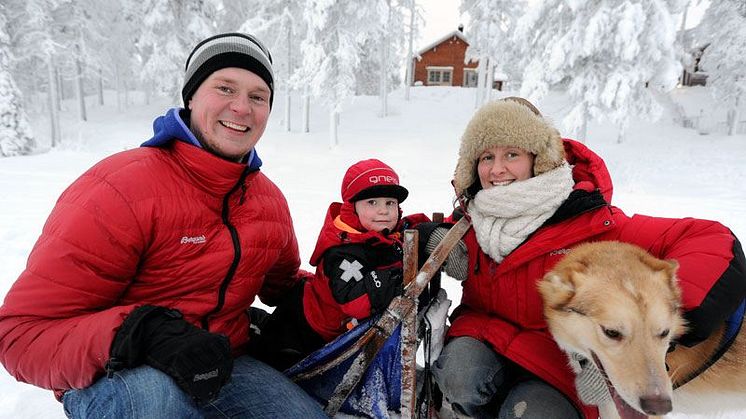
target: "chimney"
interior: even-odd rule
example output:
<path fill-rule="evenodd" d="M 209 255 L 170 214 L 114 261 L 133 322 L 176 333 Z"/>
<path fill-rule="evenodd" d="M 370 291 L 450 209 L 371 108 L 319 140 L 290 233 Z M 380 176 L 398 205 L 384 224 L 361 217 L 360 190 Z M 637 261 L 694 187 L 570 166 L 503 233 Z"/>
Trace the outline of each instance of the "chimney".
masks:
<path fill-rule="evenodd" d="M 463 33 L 464 27 L 464 25 L 463 24 L 459 24 L 458 29 L 459 32 Z"/>

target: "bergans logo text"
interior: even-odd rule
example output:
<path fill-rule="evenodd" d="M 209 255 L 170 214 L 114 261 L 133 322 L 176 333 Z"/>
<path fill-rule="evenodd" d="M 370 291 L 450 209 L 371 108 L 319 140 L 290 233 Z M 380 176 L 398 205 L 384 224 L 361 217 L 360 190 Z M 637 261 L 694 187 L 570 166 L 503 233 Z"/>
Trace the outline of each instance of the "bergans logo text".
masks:
<path fill-rule="evenodd" d="M 559 249 L 551 251 L 549 255 L 552 256 L 562 255 L 566 255 L 570 253 L 571 250 L 566 248 L 562 249 Z"/>
<path fill-rule="evenodd" d="M 194 382 L 206 380 L 218 377 L 219 373 L 219 369 L 217 369 L 201 374 L 195 374 L 193 381 Z"/>
<path fill-rule="evenodd" d="M 385 175 L 379 175 L 377 176 L 370 176 L 369 178 L 369 182 L 375 184 L 382 182 L 393 183 L 397 183 L 395 178 L 391 176 Z"/>
<path fill-rule="evenodd" d="M 206 238 L 203 234 L 199 236 L 195 236 L 193 237 L 183 236 L 181 239 L 180 243 L 183 244 L 202 244 L 206 242 Z"/>

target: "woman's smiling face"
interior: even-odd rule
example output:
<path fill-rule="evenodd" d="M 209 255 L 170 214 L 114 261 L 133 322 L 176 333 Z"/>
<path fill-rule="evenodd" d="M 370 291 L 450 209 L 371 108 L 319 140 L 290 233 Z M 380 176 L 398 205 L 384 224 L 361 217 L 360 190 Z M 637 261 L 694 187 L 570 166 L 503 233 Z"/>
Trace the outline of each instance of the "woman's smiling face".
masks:
<path fill-rule="evenodd" d="M 528 179 L 533 176 L 533 171 L 534 155 L 523 149 L 518 147 L 507 147 L 497 146 L 486 149 L 479 155 L 477 165 L 477 170 L 480 183 L 483 189 L 488 189 L 497 186 L 506 186 L 516 181 L 520 181 Z"/>

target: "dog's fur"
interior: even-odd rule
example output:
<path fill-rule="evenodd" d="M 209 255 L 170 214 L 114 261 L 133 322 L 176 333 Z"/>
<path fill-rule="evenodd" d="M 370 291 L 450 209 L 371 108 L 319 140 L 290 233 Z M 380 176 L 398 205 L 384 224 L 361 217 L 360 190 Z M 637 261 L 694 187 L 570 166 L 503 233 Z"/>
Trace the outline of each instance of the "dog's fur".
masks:
<path fill-rule="evenodd" d="M 705 363 L 716 349 L 724 330 L 723 326 L 705 341 L 691 348 L 678 345 L 675 351 L 667 354 L 670 342 L 686 331 L 680 308 L 680 292 L 676 279 L 677 262 L 658 259 L 636 246 L 617 242 L 594 242 L 576 247 L 539 282 L 539 290 L 544 301 L 544 311 L 550 331 L 561 348 L 569 354 L 576 353 L 596 362 L 620 397 L 635 410 L 650 415 L 662 415 L 672 408 L 674 412 L 704 414 L 708 415 L 725 410 L 746 408 L 746 333 L 741 331 L 725 355 L 704 372 L 674 391 L 672 383 L 678 384 Z M 577 373 L 580 366 L 571 364 Z"/>

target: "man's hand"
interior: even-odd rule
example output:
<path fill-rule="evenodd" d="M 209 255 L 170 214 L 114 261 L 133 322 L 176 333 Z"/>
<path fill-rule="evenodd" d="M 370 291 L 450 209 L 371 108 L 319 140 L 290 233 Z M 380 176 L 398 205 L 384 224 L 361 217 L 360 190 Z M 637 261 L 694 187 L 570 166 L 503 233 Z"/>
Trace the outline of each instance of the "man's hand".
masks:
<path fill-rule="evenodd" d="M 216 398 L 220 389 L 230 380 L 233 364 L 229 340 L 225 336 L 208 332 L 185 321 L 179 311 L 155 306 L 146 305 L 134 310 L 125 320 L 112 342 L 111 357 L 106 366 L 109 371 L 124 368 L 132 368 L 145 363 L 171 376 L 179 387 L 193 398 L 198 403 L 208 402 Z"/>

